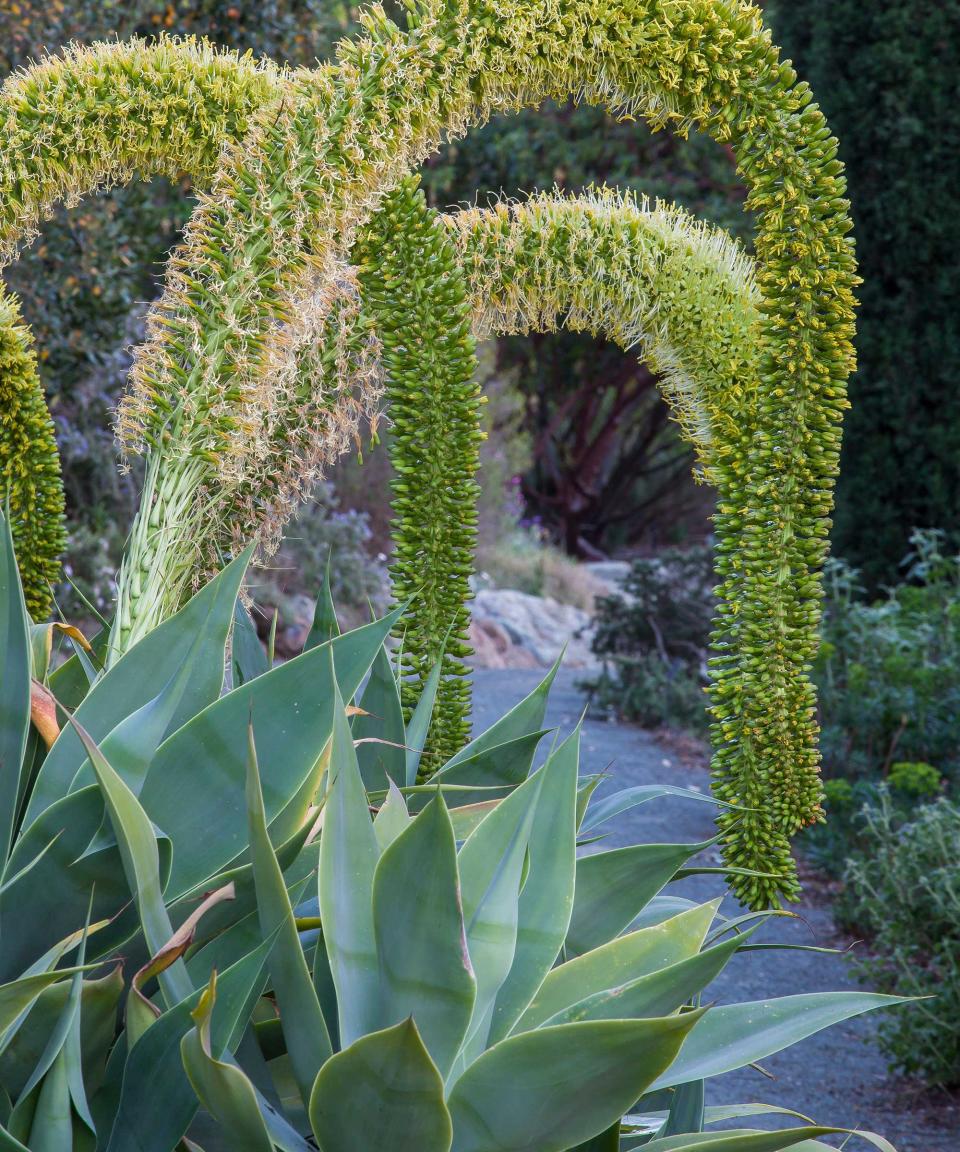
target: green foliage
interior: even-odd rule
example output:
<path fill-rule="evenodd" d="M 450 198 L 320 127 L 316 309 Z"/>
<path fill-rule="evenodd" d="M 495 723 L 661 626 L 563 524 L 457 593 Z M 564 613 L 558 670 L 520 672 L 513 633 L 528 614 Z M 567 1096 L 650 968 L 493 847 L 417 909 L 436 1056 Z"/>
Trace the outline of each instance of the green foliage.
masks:
<path fill-rule="evenodd" d="M 842 877 L 851 859 L 872 860 L 875 850 L 869 814 L 882 806 L 897 826 L 907 823 L 922 810 L 921 805 L 939 797 L 944 781 L 930 765 L 897 765 L 886 779 L 878 782 L 863 779 L 853 782 L 843 777 L 826 780 L 824 786 L 827 821 L 807 830 L 800 843 L 805 856 L 821 871 L 834 878 Z"/>
<path fill-rule="evenodd" d="M 334 0 L 265 0 L 253 11 L 230 0 L 18 0 L 15 10 L 5 12 L 7 39 L 0 46 L 0 69 L 5 73 L 36 59 L 54 46 L 70 43 L 86 44 L 111 37 L 122 39 L 161 32 L 207 38 L 240 51 L 278 58 L 299 66 L 310 66 L 317 57 L 328 55 L 331 44 L 348 26 L 351 8 Z"/>
<path fill-rule="evenodd" d="M 914 768 L 911 773 L 919 799 L 928 788 L 936 788 L 940 775 L 953 777 L 960 766 L 960 569 L 957 558 L 944 555 L 941 533 L 916 531 L 912 536 L 913 549 L 901 566 L 907 578 L 889 589 L 883 598 L 871 602 L 863 596 L 856 571 L 840 561 L 831 561 L 827 571 L 823 643 L 816 665 L 825 764 L 828 774 L 871 779 L 888 774 L 898 762 L 926 763 L 929 781 L 925 785 Z M 908 768 L 898 770 L 906 783 Z"/>
<path fill-rule="evenodd" d="M 213 1152 L 243 1149 L 346 1152 L 374 1141 L 418 1150 L 570 1152 L 630 1116 L 629 1126 L 677 1133 L 681 1109 L 656 1114 L 681 1086 L 746 1066 L 828 1026 L 900 1000 L 868 993 L 831 993 L 692 1009 L 688 1005 L 750 938 L 712 902 L 698 905 L 658 893 L 705 845 L 639 845 L 584 856 L 577 851 L 580 824 L 596 829 L 621 810 L 666 796 L 705 797 L 665 786 L 592 799 L 592 780 L 578 780 L 578 731 L 557 744 L 533 771 L 551 678 L 419 787 L 416 755 L 381 761 L 364 753 L 385 733 L 381 666 L 398 689 L 385 644 L 397 614 L 311 648 L 282 667 L 258 666 L 240 686 L 223 693 L 224 657 L 250 548 L 176 614 L 99 675 L 74 658 L 51 675 L 34 659 L 6 521 L 0 522 L 1 746 L 10 750 L 0 811 L 15 835 L 0 867 L 0 1076 L 9 1099 L 0 1133 L 9 1148 L 172 1152 L 184 1138 Z M 42 711 L 63 693 L 76 707 L 59 737 L 49 728 L 65 711 Z M 30 672 L 35 673 L 34 718 L 46 717 L 44 742 L 30 725 Z M 415 749 L 428 724 L 416 718 L 400 737 Z M 611 902 L 609 877 L 625 870 L 643 881 L 620 886 Z M 348 711 L 371 664 L 375 670 L 355 709 L 353 731 Z M 751 1152 L 750 1131 L 732 1136 L 731 1152 Z M 839 1131 L 812 1127 L 793 1131 L 792 1142 Z M 687 1122 L 691 1132 L 722 1117 L 704 1112 Z M 764 1106 L 745 1105 L 736 1114 L 759 1115 Z"/>
<path fill-rule="evenodd" d="M 393 595 L 398 603 L 414 600 L 401 632 L 404 680 L 402 694 L 408 720 L 438 659 L 443 667 L 428 747 L 445 761 L 463 746 L 469 733 L 470 690 L 464 658 L 472 651 L 468 643 L 470 578 L 476 541 L 481 396 L 475 374 L 476 360 L 470 326 L 470 311 L 454 247 L 440 218 L 429 209 L 415 179 L 408 179 L 392 194 L 355 249 L 364 299 L 381 342 L 392 431 L 389 448 L 394 472 L 391 575 Z"/>
<path fill-rule="evenodd" d="M 897 762 L 892 765 L 888 778 L 888 783 L 893 790 L 918 800 L 929 800 L 935 797 L 940 791 L 943 781 L 941 774 L 933 765 L 921 762 Z"/>
<path fill-rule="evenodd" d="M 955 1085 L 960 1082 L 960 1038 L 954 1025 L 960 1007 L 960 808 L 945 799 L 915 809 L 906 819 L 887 791 L 881 791 L 876 801 L 863 810 L 863 851 L 856 852 L 847 863 L 840 917 L 851 929 L 867 934 L 870 950 L 859 966 L 862 977 L 873 986 L 907 995 L 935 997 L 917 1004 L 914 1011 L 880 1023 L 879 1039 L 892 1064 L 906 1074 L 919 1075 L 932 1084 Z"/>
<path fill-rule="evenodd" d="M 598 600 L 593 650 L 605 662 L 600 677 L 588 685 L 600 704 L 628 719 L 650 727 L 666 724 L 703 731 L 706 727 L 705 676 L 706 653 L 713 611 L 713 554 L 708 546 L 687 550 L 666 550 L 656 558 L 634 560 L 621 593 Z"/>
<path fill-rule="evenodd" d="M 956 526 L 960 483 L 960 400 L 955 384 L 960 370 L 960 321 L 952 304 L 960 291 L 960 271 L 953 256 L 960 244 L 956 191 L 960 181 L 960 116 L 952 77 L 960 9 L 957 0 L 918 4 L 905 0 L 805 0 L 801 2 L 777 3 L 772 26 L 799 70 L 813 83 L 842 141 L 864 280 L 859 317 L 858 370 L 851 383 L 852 409 L 845 439 L 834 536 L 835 549 L 861 570 L 871 592 L 897 580 L 899 561 L 914 525 Z"/>
<path fill-rule="evenodd" d="M 343 507 L 339 492 L 328 482 L 320 482 L 310 499 L 287 524 L 282 543 L 266 570 L 251 574 L 251 594 L 263 620 L 272 617 L 274 608 L 279 610 L 281 626 L 294 623 L 305 598 L 297 591 L 304 586 L 317 588 L 327 579 L 338 608 L 357 624 L 370 618 L 370 605 L 382 605 L 386 582 L 385 565 L 370 554 L 371 531 L 368 514 Z"/>

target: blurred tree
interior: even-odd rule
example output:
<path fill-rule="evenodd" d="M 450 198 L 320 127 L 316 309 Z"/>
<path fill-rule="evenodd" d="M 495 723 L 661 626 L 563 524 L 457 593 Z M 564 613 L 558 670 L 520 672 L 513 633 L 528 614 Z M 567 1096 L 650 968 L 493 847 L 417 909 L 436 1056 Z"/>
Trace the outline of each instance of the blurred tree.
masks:
<path fill-rule="evenodd" d="M 524 397 L 527 429 L 532 438 L 532 462 L 521 483 L 527 511 L 569 555 L 595 559 L 626 546 L 682 541 L 690 536 L 702 537 L 711 504 L 708 492 L 691 482 L 693 452 L 678 436 L 667 407 L 658 395 L 656 377 L 616 346 L 583 334 L 559 333 L 501 340 L 499 348 L 500 365 L 514 370 Z"/>
<path fill-rule="evenodd" d="M 846 164 L 862 277 L 858 341 L 859 370 L 849 384 L 853 407 L 846 420 L 834 536 L 835 549 L 858 568 L 871 586 L 897 583 L 899 561 L 914 526 L 949 528 L 956 535 L 960 525 L 960 270 L 956 255 L 960 245 L 960 0 L 792 0 L 775 4 L 771 15 L 777 39 L 815 90 L 841 143 L 840 157 Z"/>

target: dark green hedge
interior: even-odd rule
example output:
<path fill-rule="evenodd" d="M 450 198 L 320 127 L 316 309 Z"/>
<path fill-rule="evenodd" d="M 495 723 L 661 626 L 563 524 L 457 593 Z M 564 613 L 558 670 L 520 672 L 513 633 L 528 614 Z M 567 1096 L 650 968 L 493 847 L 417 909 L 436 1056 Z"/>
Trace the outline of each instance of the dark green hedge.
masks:
<path fill-rule="evenodd" d="M 834 536 L 835 549 L 860 568 L 871 585 L 894 581 L 912 527 L 948 526 L 960 531 L 960 106 L 960 0 L 779 0 L 772 11 L 775 36 L 812 86 L 841 144 L 840 155 L 846 165 L 863 283 L 858 337 L 859 369 L 849 388 L 853 409 L 847 416 Z"/>

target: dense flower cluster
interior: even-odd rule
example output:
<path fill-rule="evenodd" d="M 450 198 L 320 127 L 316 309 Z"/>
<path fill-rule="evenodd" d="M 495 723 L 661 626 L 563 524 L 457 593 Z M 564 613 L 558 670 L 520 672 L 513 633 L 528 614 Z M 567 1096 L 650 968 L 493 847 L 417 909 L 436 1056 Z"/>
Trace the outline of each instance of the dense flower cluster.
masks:
<path fill-rule="evenodd" d="M 364 300 L 382 344 L 387 398 L 390 407 L 394 551 L 391 561 L 392 590 L 397 602 L 413 601 L 400 627 L 404 711 L 409 719 L 437 661 L 443 659 L 424 773 L 459 752 L 469 738 L 470 688 L 463 659 L 471 650 L 468 643 L 470 586 L 476 537 L 481 397 L 476 377 L 470 310 L 454 246 L 439 216 L 429 210 L 414 178 L 408 178 L 386 199 L 384 208 L 364 233 L 356 251 Z"/>
<path fill-rule="evenodd" d="M 15 298 L 6 294 L 0 284 L 0 499 L 7 503 L 12 532 L 21 564 L 28 608 L 33 614 L 45 614 L 49 602 L 48 584 L 57 578 L 65 537 L 63 518 L 64 503 L 53 424 L 45 403 L 30 333 L 21 321 Z"/>

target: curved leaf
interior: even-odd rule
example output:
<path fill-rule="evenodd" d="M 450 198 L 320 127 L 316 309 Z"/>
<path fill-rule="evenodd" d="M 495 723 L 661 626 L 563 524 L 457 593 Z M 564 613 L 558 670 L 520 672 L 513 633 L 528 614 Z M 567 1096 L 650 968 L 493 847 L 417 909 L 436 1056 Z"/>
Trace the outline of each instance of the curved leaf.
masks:
<path fill-rule="evenodd" d="M 360 704 L 366 715 L 358 715 L 353 724 L 354 741 L 365 741 L 357 747 L 357 757 L 362 778 L 368 791 L 387 788 L 389 780 L 402 787 L 406 782 L 406 735 L 398 685 L 390 659 L 385 647 L 381 647 L 374 660 L 370 677 L 364 691 Z"/>
<path fill-rule="evenodd" d="M 458 858 L 467 944 L 477 981 L 477 996 L 464 1050 L 458 1060 L 458 1072 L 485 1048 L 497 996 L 512 967 L 516 946 L 519 915 L 519 900 L 530 837 L 545 775 L 542 768 L 522 784 L 482 821 L 460 849 Z"/>
<path fill-rule="evenodd" d="M 508 1034 L 554 965 L 565 941 L 573 908 L 576 865 L 576 814 L 580 732 L 579 727 L 553 751 L 543 769 L 543 782 L 528 843 L 526 874 L 519 899 L 517 937 L 511 969 L 496 997 L 489 1043 L 495 1042 Z"/>
<path fill-rule="evenodd" d="M 103 1065 L 116 1034 L 117 1011 L 124 988 L 122 969 L 119 963 L 103 978 L 84 980 L 80 989 L 80 1016 L 82 1039 L 81 1051 L 83 1079 L 91 1098 L 96 1091 L 103 1076 Z M 13 1099 L 21 1095 L 31 1072 L 41 1060 L 57 1024 L 67 1007 L 71 991 L 70 985 L 64 981 L 44 990 L 17 1030 L 7 1049 L 0 1057 L 0 1081 Z"/>
<path fill-rule="evenodd" d="M 198 1109 L 197 1097 L 180 1059 L 180 1043 L 192 1026 L 191 1015 L 204 992 L 201 988 L 162 1015 L 147 1031 L 126 1055 L 121 1092 L 106 1152 L 168 1152 L 177 1145 Z M 275 939 L 269 939 L 224 971 L 218 978 L 217 999 L 212 1020 L 212 1052 L 234 1047 L 247 1023 L 255 1001 L 259 996 L 266 978 L 264 968 Z"/>
<path fill-rule="evenodd" d="M 430 778 L 430 785 L 456 786 L 456 790 L 449 793 L 450 799 L 458 806 L 484 801 L 515 788 L 527 779 L 537 747 L 545 734 L 545 730 L 538 729 L 501 744 L 490 746 L 479 751 L 473 756 L 449 763 Z"/>
<path fill-rule="evenodd" d="M 798 1152 L 835 1151 L 832 1145 L 823 1144 L 816 1138 L 827 1135 L 857 1135 L 871 1143 L 882 1152 L 896 1152 L 888 1141 L 869 1132 L 859 1131 L 850 1134 L 849 1130 L 827 1127 L 810 1126 L 802 1128 L 784 1129 L 772 1132 L 753 1130 L 734 1130 L 717 1133 L 693 1133 L 654 1140 L 644 1145 L 645 1152 L 685 1152 L 701 1148 L 706 1152 L 781 1152 L 792 1147 Z"/>
<path fill-rule="evenodd" d="M 442 1079 L 425 1048 L 413 1021 L 406 1021 L 394 1027 L 361 1038 L 327 1062 L 317 1077 L 310 1103 L 310 1122 L 321 1152 L 357 1152 L 361 1149 L 388 1149 L 392 1152 L 448 1152 L 451 1144 L 451 1120 L 444 1101 Z"/>
<path fill-rule="evenodd" d="M 640 844 L 582 857 L 577 861 L 575 901 L 566 946 L 568 955 L 584 953 L 614 938 L 631 924 L 647 904 L 689 859 L 716 841 L 712 840 L 693 844 Z"/>
<path fill-rule="evenodd" d="M 231 1147 L 237 1152 L 274 1152 L 274 1146 L 258 1102 L 255 1090 L 245 1074 L 236 1066 L 213 1058 L 211 1041 L 211 1020 L 216 994 L 216 977 L 215 973 L 192 1014 L 196 1025 L 181 1039 L 180 1050 L 184 1068 L 198 1098 L 231 1139 Z"/>
<path fill-rule="evenodd" d="M 157 719 L 161 731 L 150 735 L 155 742 L 151 755 L 165 734 L 173 732 L 219 696 L 223 681 L 223 656 L 236 599 L 252 550 L 248 549 L 201 589 L 178 613 L 161 624 L 125 655 L 99 680 L 77 708 L 75 717 L 96 742 L 105 744 L 113 730 L 159 697 L 164 701 Z M 66 726 L 53 748 L 49 752 L 38 775 L 28 807 L 25 824 L 37 818 L 40 812 L 72 790 L 93 782 L 93 775 L 88 765 L 83 776 L 75 780 L 87 757 L 75 731 Z"/>
<path fill-rule="evenodd" d="M 710 794 L 676 786 L 654 784 L 635 786 L 604 796 L 588 807 L 580 828 L 581 833 L 586 833 L 626 811 L 655 799 L 669 796 L 695 800 L 725 807 L 727 806 Z"/>
<path fill-rule="evenodd" d="M 324 813 L 324 824 L 320 847 L 319 898 L 327 956 L 337 993 L 341 1042 L 345 1047 L 361 1036 L 376 1029 L 378 1017 L 379 975 L 372 906 L 373 878 L 380 854 L 340 692 L 334 684 L 332 749 L 330 763 L 331 789 Z"/>
<path fill-rule="evenodd" d="M 105 843 L 100 851 L 86 851 L 104 823 L 104 800 L 96 783 L 49 806 L 17 842 L 9 863 L 9 870 L 20 875 L 0 895 L 0 978 L 10 979 L 20 974 L 37 957 L 83 926 L 91 891 L 94 891 L 94 920 L 111 919 L 112 923 L 92 941 L 91 955 L 102 957 L 137 930 L 137 920 L 116 842 Z M 162 881 L 167 877 L 170 861 L 169 842 L 164 839 L 159 842 Z M 14 910 L 24 907 L 32 909 L 29 917 L 17 916 Z"/>
<path fill-rule="evenodd" d="M 761 1060 L 826 1028 L 872 1010 L 908 1003 L 908 999 L 865 992 L 833 992 L 797 995 L 762 1001 L 709 1008 L 682 1048 L 676 1061 L 652 1086 L 653 1090 L 724 1073 Z"/>
<path fill-rule="evenodd" d="M 697 954 L 716 914 L 720 901 L 716 900 L 690 909 L 664 922 L 617 938 L 602 947 L 559 965 L 549 973 L 516 1027 L 516 1031 L 526 1031 L 537 1028 L 588 999 L 647 976 L 655 975 L 670 966 Z"/>
<path fill-rule="evenodd" d="M 269 962 L 271 978 L 292 1071 L 306 1107 L 317 1070 L 332 1053 L 331 1043 L 301 945 L 282 872 L 273 849 L 267 829 L 252 725 L 249 730 L 249 746 L 246 790 L 252 859 L 260 927 L 264 940 L 278 934 Z"/>
<path fill-rule="evenodd" d="M 477 1059 L 456 1083 L 448 1099 L 454 1126 L 453 1152 L 564 1152 L 608 1129 L 635 1102 L 670 1063 L 699 1016 L 697 1012 L 658 1020 L 594 1022 L 564 1025 L 513 1036 L 494 1046 Z"/>
<path fill-rule="evenodd" d="M 480 753 L 542 731 L 549 692 L 560 666 L 559 658 L 544 678 L 532 692 L 488 729 L 469 743 L 448 761 L 441 771 L 448 772 L 456 765 L 474 758 Z"/>
<path fill-rule="evenodd" d="M 69 980 L 77 974 L 95 968 L 97 964 L 89 964 L 53 971 L 33 974 L 0 986 L 0 1052 L 11 1038 L 6 1033 L 32 1007 L 45 989 L 65 979 Z"/>
<path fill-rule="evenodd" d="M 24 602 L 9 523 L 0 511 L 0 864 L 6 860 L 14 831 L 21 786 L 21 776 L 30 722 L 31 669 L 29 616 Z"/>
<path fill-rule="evenodd" d="M 476 982 L 467 949 L 460 899 L 456 846 L 450 818 L 442 798 L 439 794 L 384 852 L 376 869 L 373 886 L 373 915 L 380 976 L 382 1026 L 390 1026 L 410 1017 L 443 1078 L 447 1075 L 466 1034 L 476 995 Z"/>
<path fill-rule="evenodd" d="M 117 842 L 126 878 L 138 911 L 145 939 L 151 954 L 158 954 L 174 933 L 163 897 L 163 881 L 160 852 L 152 823 L 134 794 L 115 772 L 89 735 L 77 721 L 70 719 L 90 760 L 103 796 Z M 173 1005 L 193 990 L 182 961 L 177 960 L 158 975 L 167 1003 Z"/>
<path fill-rule="evenodd" d="M 581 1020 L 650 1018 L 668 1015 L 703 990 L 723 969 L 738 949 L 738 940 L 735 938 L 663 968 L 586 997 L 555 1015 L 546 1022 L 547 1026 Z"/>

